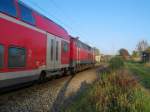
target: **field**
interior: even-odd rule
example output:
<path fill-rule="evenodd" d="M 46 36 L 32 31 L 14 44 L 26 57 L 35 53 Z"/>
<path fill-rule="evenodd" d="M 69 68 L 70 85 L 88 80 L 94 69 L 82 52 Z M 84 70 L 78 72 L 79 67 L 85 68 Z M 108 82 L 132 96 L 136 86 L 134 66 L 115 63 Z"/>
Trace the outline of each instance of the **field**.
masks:
<path fill-rule="evenodd" d="M 111 72 L 103 73 L 99 72 L 99 78 L 94 84 L 90 86 L 78 96 L 77 97 L 73 103 L 69 105 L 67 109 L 62 109 L 63 112 L 114 112 L 150 112 L 150 95 L 149 91 L 150 87 L 150 68 L 144 65 L 145 64 L 127 62 L 123 68 L 119 68 L 119 70 L 112 70 Z"/>
<path fill-rule="evenodd" d="M 131 74 L 135 74 L 134 75 L 145 88 L 150 89 L 150 67 L 145 65 L 146 64 L 135 63 L 131 62 L 133 63 L 129 62 L 127 64 L 126 62 L 126 67 L 133 73 Z"/>

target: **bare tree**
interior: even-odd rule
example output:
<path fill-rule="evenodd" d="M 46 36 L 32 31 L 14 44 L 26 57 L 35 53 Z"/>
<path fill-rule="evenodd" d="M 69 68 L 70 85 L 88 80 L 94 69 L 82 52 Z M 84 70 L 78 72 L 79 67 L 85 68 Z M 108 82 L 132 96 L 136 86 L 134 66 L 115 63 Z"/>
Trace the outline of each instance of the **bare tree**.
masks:
<path fill-rule="evenodd" d="M 137 45 L 137 49 L 139 53 L 140 53 L 146 50 L 149 46 L 148 42 L 145 40 L 140 41 Z"/>

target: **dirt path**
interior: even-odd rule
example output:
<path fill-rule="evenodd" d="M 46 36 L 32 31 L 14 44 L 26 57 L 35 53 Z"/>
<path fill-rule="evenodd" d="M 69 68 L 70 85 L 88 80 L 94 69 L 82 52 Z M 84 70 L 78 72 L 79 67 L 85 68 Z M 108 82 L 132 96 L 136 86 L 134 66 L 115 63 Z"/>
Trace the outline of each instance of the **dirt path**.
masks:
<path fill-rule="evenodd" d="M 89 70 L 78 74 L 74 77 L 72 79 L 67 88 L 65 95 L 66 97 L 71 95 L 71 94 L 75 93 L 85 84 L 90 84 L 94 81 L 95 81 L 97 77 L 94 68 L 93 70 Z"/>
<path fill-rule="evenodd" d="M 30 87 L 26 88 L 10 93 L 5 94 L 0 96 L 0 112 L 59 112 L 60 106 L 65 100 L 66 99 L 72 95 L 76 94 L 76 93 L 87 85 L 91 83 L 96 80 L 97 77 L 95 69 L 90 69 L 92 70 L 89 70 L 79 73 L 72 77 L 73 76 L 68 76 L 58 79 L 56 79 L 40 85 L 37 85 L 37 84 Z"/>

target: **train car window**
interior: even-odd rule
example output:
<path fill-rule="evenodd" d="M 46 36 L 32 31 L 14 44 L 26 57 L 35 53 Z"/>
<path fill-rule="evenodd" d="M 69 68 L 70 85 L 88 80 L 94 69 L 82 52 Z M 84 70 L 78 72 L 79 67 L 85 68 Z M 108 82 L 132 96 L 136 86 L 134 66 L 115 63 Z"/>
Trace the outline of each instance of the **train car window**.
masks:
<path fill-rule="evenodd" d="M 32 9 L 31 11 L 30 9 L 26 7 L 21 4 L 19 4 L 21 15 L 21 20 L 22 20 L 33 25 L 35 25 L 35 20 L 32 13 Z"/>
<path fill-rule="evenodd" d="M 8 50 L 8 67 L 12 68 L 21 67 L 25 67 L 26 61 L 26 50 L 23 48 L 10 47 Z"/>
<path fill-rule="evenodd" d="M 57 40 L 56 45 L 56 59 L 58 62 L 58 52 L 59 48 L 58 50 L 59 45 L 58 47 L 59 44 Z"/>
<path fill-rule="evenodd" d="M 67 42 L 63 42 L 63 51 L 66 52 L 68 51 L 68 43 Z"/>
<path fill-rule="evenodd" d="M 4 48 L 1 44 L 0 46 L 0 68 L 2 68 L 4 63 Z"/>
<path fill-rule="evenodd" d="M 2 12 L 8 14 L 8 15 L 16 17 L 17 15 L 17 13 L 14 0 L 0 0 L 0 12 Z"/>
<path fill-rule="evenodd" d="M 51 43 L 51 62 L 53 59 L 53 54 L 54 50 L 53 52 L 54 47 L 53 49 L 54 45 L 54 40 L 52 38 Z"/>

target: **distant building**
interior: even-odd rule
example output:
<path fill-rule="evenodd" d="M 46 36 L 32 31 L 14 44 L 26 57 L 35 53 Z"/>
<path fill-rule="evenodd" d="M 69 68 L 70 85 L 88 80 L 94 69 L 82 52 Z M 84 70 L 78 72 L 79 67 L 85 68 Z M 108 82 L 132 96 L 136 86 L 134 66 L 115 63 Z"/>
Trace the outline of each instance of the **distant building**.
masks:
<path fill-rule="evenodd" d="M 150 53 L 146 52 L 143 52 L 142 55 L 142 61 L 145 62 L 149 62 L 150 64 Z"/>
<path fill-rule="evenodd" d="M 114 56 L 110 55 L 103 55 L 102 53 L 100 61 L 103 62 L 107 62 Z"/>
<path fill-rule="evenodd" d="M 96 63 L 100 63 L 101 61 L 101 59 L 102 55 L 98 55 L 96 56 L 95 57 Z"/>
<path fill-rule="evenodd" d="M 98 48 L 94 48 L 95 59 L 96 63 L 100 63 L 101 61 L 102 54 L 101 54 L 99 49 Z"/>

